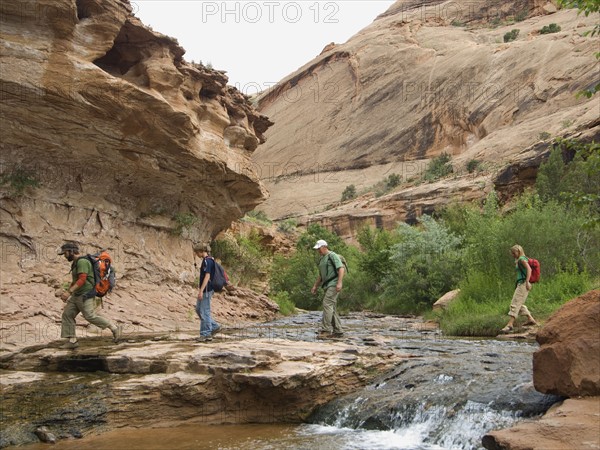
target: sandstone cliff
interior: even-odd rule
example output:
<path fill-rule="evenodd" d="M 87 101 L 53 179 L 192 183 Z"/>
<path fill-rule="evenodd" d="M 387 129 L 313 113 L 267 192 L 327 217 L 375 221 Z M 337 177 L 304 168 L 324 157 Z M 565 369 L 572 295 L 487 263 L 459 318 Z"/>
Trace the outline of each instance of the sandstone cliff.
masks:
<path fill-rule="evenodd" d="M 225 74 L 183 61 L 184 51 L 175 40 L 145 27 L 133 14 L 128 0 L 20 0 L 2 3 L 0 30 L 1 147 L 0 242 L 2 248 L 1 297 L 2 341 L 19 324 L 31 327 L 54 325 L 62 305 L 53 298 L 53 290 L 69 279 L 67 262 L 55 252 L 65 238 L 78 241 L 86 252 L 107 248 L 113 253 L 120 281 L 111 316 L 131 325 L 144 323 L 143 314 L 156 316 L 145 323 L 148 327 L 174 326 L 192 306 L 194 293 L 191 284 L 194 279 L 190 241 L 209 239 L 268 196 L 250 162 L 250 155 L 264 139 L 264 133 L 272 123 L 253 108 L 246 97 L 228 85 Z"/>
<path fill-rule="evenodd" d="M 508 164 L 531 166 L 513 178 L 500 177 L 497 187 L 509 194 L 531 183 L 531 178 L 544 155 L 551 136 L 569 134 L 598 139 L 599 131 L 597 99 L 575 98 L 575 93 L 597 82 L 596 40 L 581 35 L 594 25 L 596 18 L 578 15 L 576 10 L 558 10 L 550 2 L 533 0 L 474 2 L 470 1 L 400 1 L 344 44 L 328 45 L 321 54 L 261 96 L 259 109 L 277 123 L 267 132 L 268 140 L 252 157 L 272 196 L 259 208 L 275 219 L 295 215 L 320 221 L 349 238 L 357 226 L 366 222 L 380 226 L 411 219 L 449 202 L 479 200 L 494 188 L 499 174 Z M 343 190 L 353 183 L 360 194 L 393 173 L 400 175 L 404 184 L 379 198 L 367 195 L 354 202 L 338 205 Z M 431 158 L 444 153 L 452 155 L 453 177 L 431 184 L 419 184 L 419 178 Z M 551 23 L 560 24 L 561 32 L 541 35 L 539 29 Z M 516 41 L 505 43 L 502 37 L 513 28 L 521 30 Z M 479 169 L 469 174 L 465 167 L 470 160 L 478 160 Z"/>

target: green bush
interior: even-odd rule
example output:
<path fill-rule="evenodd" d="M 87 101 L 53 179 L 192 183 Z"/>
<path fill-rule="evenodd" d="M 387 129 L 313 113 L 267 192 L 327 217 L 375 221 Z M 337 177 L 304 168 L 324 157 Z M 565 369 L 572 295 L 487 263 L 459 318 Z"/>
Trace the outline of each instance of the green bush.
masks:
<path fill-rule="evenodd" d="M 455 288 L 462 275 L 461 252 L 460 247 L 461 239 L 449 232 L 442 223 L 424 215 L 421 219 L 421 227 L 412 227 L 406 224 L 400 224 L 397 232 L 400 238 L 400 242 L 392 246 L 389 261 L 390 265 L 382 281 L 383 287 L 383 312 L 390 313 L 418 313 L 428 310 L 437 299 L 446 292 Z"/>
<path fill-rule="evenodd" d="M 0 186 L 10 186 L 11 194 L 18 197 L 22 195 L 27 188 L 37 188 L 40 184 L 33 173 L 19 167 L 14 170 L 0 174 Z"/>
<path fill-rule="evenodd" d="M 539 139 L 544 141 L 549 139 L 551 138 L 551 134 L 548 132 L 544 131 L 539 134 Z"/>
<path fill-rule="evenodd" d="M 244 221 L 256 223 L 264 225 L 269 225 L 273 223 L 268 217 L 264 211 L 255 210 L 247 213 L 242 219 Z"/>
<path fill-rule="evenodd" d="M 395 173 L 393 173 L 387 177 L 385 181 L 386 186 L 388 190 L 390 190 L 400 185 L 401 181 L 401 176 Z"/>
<path fill-rule="evenodd" d="M 476 171 L 480 166 L 482 162 L 476 159 L 471 159 L 467 164 L 466 168 L 467 168 L 468 173 L 472 173 Z"/>
<path fill-rule="evenodd" d="M 561 27 L 555 23 L 552 23 L 551 25 L 545 26 L 540 30 L 540 34 L 547 34 L 556 33 L 561 31 Z"/>
<path fill-rule="evenodd" d="M 349 248 L 340 237 L 317 224 L 310 224 L 298 240 L 295 253 L 290 257 L 286 257 L 278 255 L 274 257 L 271 269 L 271 291 L 276 297 L 281 292 L 286 292 L 290 300 L 299 308 L 310 310 L 318 310 L 321 304 L 321 295 L 311 295 L 311 289 L 318 275 L 318 270 L 317 266 L 319 258 L 317 251 L 313 249 L 315 242 L 320 239 L 326 240 L 330 250 L 343 255 L 351 266 L 353 257 Z"/>
<path fill-rule="evenodd" d="M 288 293 L 284 291 L 280 291 L 271 299 L 277 303 L 280 309 L 280 313 L 285 316 L 289 316 L 290 315 L 295 314 L 296 310 L 294 303 L 290 299 Z"/>
<path fill-rule="evenodd" d="M 290 218 L 278 223 L 278 230 L 284 233 L 288 234 L 293 232 L 297 227 L 298 223 L 296 219 Z"/>
<path fill-rule="evenodd" d="M 274 296 L 286 295 L 288 299 L 292 301 L 296 307 L 308 310 L 318 310 L 321 304 L 320 296 L 311 294 L 311 289 L 318 275 L 316 253 L 309 250 L 303 249 L 295 252 L 293 256 L 287 257 L 276 255 L 273 260 L 270 282 L 271 290 Z"/>
<path fill-rule="evenodd" d="M 536 188 L 542 200 L 559 202 L 566 205 L 571 213 L 586 217 L 584 224 L 587 227 L 597 227 L 600 223 L 600 143 L 583 143 L 571 140 L 558 140 L 554 144 L 548 160 L 539 167 L 536 183 Z M 571 163 L 565 163 L 565 155 L 574 155 Z"/>
<path fill-rule="evenodd" d="M 347 186 L 343 192 L 341 197 L 341 201 L 347 201 L 356 198 L 357 194 L 356 188 L 354 184 Z"/>
<path fill-rule="evenodd" d="M 520 30 L 518 29 L 514 29 L 509 32 L 506 33 L 503 38 L 505 43 L 509 42 L 514 41 L 516 40 L 520 32 Z"/>
<path fill-rule="evenodd" d="M 482 213 L 475 210 L 469 210 L 464 233 L 466 248 L 469 257 L 465 263 L 469 269 L 473 268 L 492 277 L 511 278 L 514 274 L 514 269 L 509 251 L 510 247 L 517 243 L 523 246 L 527 255 L 540 260 L 545 276 L 551 276 L 574 264 L 582 270 L 587 268 L 597 274 L 599 266 L 599 256 L 594 252 L 587 250 L 598 246 L 599 230 L 585 229 L 584 224 L 587 218 L 571 213 L 567 206 L 554 202 L 543 202 L 536 194 L 528 194 L 520 197 L 508 214 L 503 215 L 491 199 Z"/>
<path fill-rule="evenodd" d="M 198 217 L 191 213 L 176 213 L 173 218 L 176 224 L 175 228 L 172 233 L 176 235 L 181 236 L 186 230 L 190 230 L 198 221 Z"/>
<path fill-rule="evenodd" d="M 254 231 L 247 235 L 241 235 L 234 237 L 226 237 L 223 239 L 215 240 L 212 245 L 212 254 L 215 258 L 219 259 L 225 268 L 233 284 L 244 286 L 251 286 L 252 282 L 263 277 L 268 271 L 270 260 L 270 256 L 261 244 L 260 236 Z"/>
<path fill-rule="evenodd" d="M 442 178 L 454 172 L 451 163 L 451 157 L 448 153 L 444 153 L 439 156 L 431 160 L 424 174 L 423 175 L 423 179 L 427 181 L 433 181 Z"/>
<path fill-rule="evenodd" d="M 524 21 L 527 17 L 529 12 L 528 9 L 523 9 L 515 15 L 515 21 L 518 22 Z"/>

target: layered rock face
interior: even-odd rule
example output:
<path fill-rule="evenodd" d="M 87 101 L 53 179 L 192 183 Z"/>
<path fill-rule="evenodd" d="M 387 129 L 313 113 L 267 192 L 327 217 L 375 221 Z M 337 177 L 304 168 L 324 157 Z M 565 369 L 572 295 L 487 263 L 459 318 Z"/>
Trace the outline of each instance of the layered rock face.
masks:
<path fill-rule="evenodd" d="M 2 255 L 2 334 L 16 323 L 37 324 L 36 313 L 52 317 L 47 322 L 53 323 L 62 305 L 51 303 L 53 290 L 69 279 L 67 262 L 56 256 L 56 249 L 66 238 L 80 242 L 85 253 L 107 247 L 113 255 L 120 280 L 116 303 L 129 305 L 141 301 L 147 314 L 157 303 L 162 310 L 188 308 L 194 295 L 190 285 L 194 278 L 190 240 L 208 240 L 268 196 L 250 162 L 250 155 L 264 139 L 264 132 L 273 123 L 257 112 L 240 92 L 228 86 L 225 74 L 183 61 L 184 50 L 173 39 L 146 28 L 133 14 L 128 0 L 20 0 L 2 3 L 0 30 L 1 102 L 2 139 L 0 157 L 2 177 L 0 218 Z M 133 315 L 122 319 L 129 323 L 144 321 L 127 307 L 116 309 Z"/>
<path fill-rule="evenodd" d="M 271 217 L 308 216 L 329 226 L 347 237 L 353 234 L 355 223 L 387 224 L 416 217 L 451 201 L 478 201 L 494 188 L 497 173 L 508 164 L 533 160 L 534 172 L 550 141 L 549 136 L 586 133 L 598 137 L 597 99 L 575 98 L 576 92 L 596 82 L 596 42 L 581 33 L 592 28 L 596 19 L 577 14 L 576 10 L 557 11 L 550 2 L 530 1 L 400 1 L 344 44 L 328 45 L 321 54 L 261 96 L 259 109 L 277 123 L 267 132 L 268 142 L 252 156 L 272 196 L 261 208 Z M 337 205 L 345 188 L 353 183 L 360 194 L 393 173 L 400 175 L 403 185 L 377 198 L 367 195 L 354 202 Z M 416 182 L 432 158 L 446 152 L 452 156 L 453 178 L 423 185 Z M 562 32 L 541 35 L 538 30 L 551 23 L 560 24 Z M 516 187 L 511 185 L 509 194 L 532 182 L 522 172 Z M 503 36 L 512 29 L 520 29 L 517 41 L 504 43 Z M 468 174 L 467 162 L 477 159 L 480 169 Z M 499 180 L 508 186 L 511 180 Z"/>

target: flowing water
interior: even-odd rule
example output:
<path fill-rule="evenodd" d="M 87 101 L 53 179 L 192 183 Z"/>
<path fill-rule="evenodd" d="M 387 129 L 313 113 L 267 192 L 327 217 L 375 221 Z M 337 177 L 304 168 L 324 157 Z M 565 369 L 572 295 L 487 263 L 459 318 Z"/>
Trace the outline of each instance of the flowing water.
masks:
<path fill-rule="evenodd" d="M 543 414 L 558 398 L 537 393 L 532 385 L 532 355 L 537 346 L 532 343 L 483 339 L 446 339 L 436 331 L 421 330 L 419 320 L 385 316 L 359 314 L 343 318 L 347 331 L 344 340 L 359 345 L 374 345 L 391 348 L 410 356 L 398 364 L 395 369 L 378 377 L 373 383 L 361 390 L 337 399 L 315 411 L 307 424 L 297 425 L 266 424 L 209 426 L 193 425 L 165 428 L 115 430 L 104 434 L 75 441 L 61 441 L 54 448 L 67 449 L 223 449 L 280 450 L 284 449 L 329 450 L 392 450 L 472 449 L 481 447 L 481 437 L 491 430 L 508 427 L 522 420 Z M 319 319 L 319 314 L 310 313 L 245 330 L 244 336 L 268 335 L 291 339 L 314 340 L 314 330 Z M 47 445 L 38 444 L 24 447 L 28 449 L 46 449 Z"/>

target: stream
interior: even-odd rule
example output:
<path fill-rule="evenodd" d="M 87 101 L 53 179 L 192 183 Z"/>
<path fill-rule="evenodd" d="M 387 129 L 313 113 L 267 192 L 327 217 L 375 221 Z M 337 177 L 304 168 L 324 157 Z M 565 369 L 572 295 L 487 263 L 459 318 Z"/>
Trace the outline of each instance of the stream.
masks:
<path fill-rule="evenodd" d="M 466 339 L 448 338 L 422 325 L 421 320 L 371 314 L 352 314 L 343 318 L 346 334 L 343 340 L 359 345 L 390 347 L 411 356 L 361 390 L 339 398 L 316 410 L 306 424 L 188 425 L 166 428 L 122 429 L 80 439 L 59 441 L 53 448 L 66 449 L 223 449 L 279 450 L 283 449 L 330 450 L 344 449 L 369 450 L 392 450 L 472 449 L 481 448 L 481 437 L 491 430 L 509 427 L 520 421 L 541 415 L 560 398 L 535 392 L 532 381 L 532 354 L 538 348 L 536 343 L 491 339 Z M 262 336 L 267 332 L 274 337 L 301 340 L 315 340 L 314 333 L 321 313 L 307 313 L 238 331 L 241 339 Z M 48 449 L 47 444 L 32 444 L 20 448 L 29 449 Z"/>

